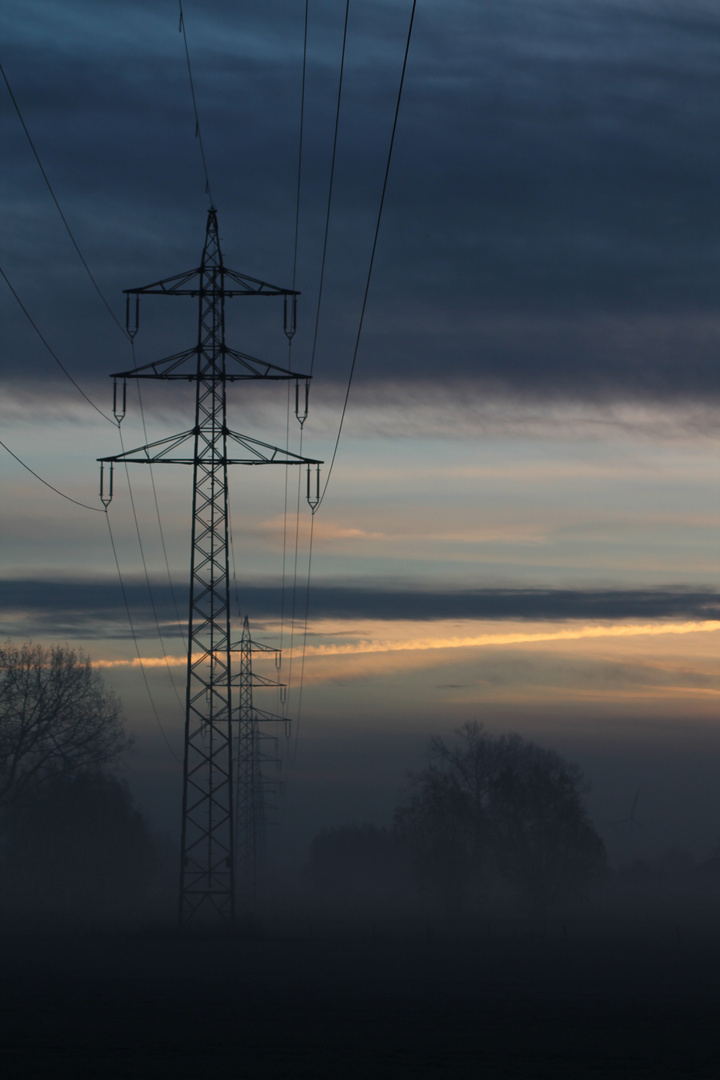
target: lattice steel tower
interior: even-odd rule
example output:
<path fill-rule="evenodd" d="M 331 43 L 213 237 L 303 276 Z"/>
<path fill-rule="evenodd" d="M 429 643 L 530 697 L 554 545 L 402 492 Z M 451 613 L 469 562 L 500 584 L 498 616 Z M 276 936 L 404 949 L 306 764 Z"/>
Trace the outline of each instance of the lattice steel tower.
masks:
<path fill-rule="evenodd" d="M 239 647 L 240 658 L 238 719 L 235 760 L 236 768 L 236 829 L 235 834 L 237 878 L 241 898 L 247 901 L 255 899 L 259 875 L 264 861 L 266 831 L 267 799 L 278 783 L 268 773 L 267 766 L 279 766 L 279 759 L 276 753 L 267 749 L 268 743 L 277 746 L 276 737 L 269 734 L 261 726 L 268 722 L 289 723 L 285 718 L 255 707 L 253 692 L 256 687 L 277 687 L 279 683 L 253 671 L 252 652 L 278 655 L 276 650 L 251 638 L 248 616 L 245 616 Z"/>
<path fill-rule="evenodd" d="M 236 873 L 234 836 L 235 796 L 233 789 L 233 724 L 240 716 L 233 711 L 233 689 L 243 678 L 233 675 L 229 583 L 228 465 L 307 465 L 309 493 L 311 465 L 319 469 L 319 462 L 234 432 L 227 426 L 226 383 L 247 380 L 295 380 L 298 418 L 303 422 L 307 407 L 308 377 L 234 350 L 225 343 L 225 299 L 240 296 L 281 296 L 284 300 L 285 333 L 291 338 L 295 330 L 296 293 L 225 268 L 220 247 L 216 209 L 210 207 L 200 267 L 126 292 L 128 332 L 133 338 L 138 329 L 140 295 L 189 296 L 198 298 L 198 338 L 195 347 L 161 360 L 115 374 L 115 414 L 119 424 L 125 412 L 126 382 L 128 378 L 193 381 L 196 385 L 195 423 L 192 429 L 101 460 L 101 498 L 107 504 L 112 496 L 112 470 L 114 463 L 184 464 L 193 466 L 192 521 L 179 913 L 180 924 L 204 918 L 231 922 L 235 912 Z M 110 463 L 109 485 L 105 488 L 104 463 Z M 239 447 L 241 456 L 228 456 Z"/>

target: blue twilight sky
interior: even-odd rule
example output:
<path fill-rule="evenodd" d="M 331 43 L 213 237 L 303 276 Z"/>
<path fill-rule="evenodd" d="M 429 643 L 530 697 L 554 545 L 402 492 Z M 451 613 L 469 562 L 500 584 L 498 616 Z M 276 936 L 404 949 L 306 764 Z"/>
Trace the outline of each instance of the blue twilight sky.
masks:
<path fill-rule="evenodd" d="M 707 853 L 720 833 L 719 616 L 717 538 L 719 209 L 720 9 L 704 0 L 420 0 L 356 376 L 335 471 L 316 520 L 301 724 L 288 784 L 281 844 L 291 853 L 320 825 L 367 818 L 388 821 L 408 768 L 418 767 L 428 734 L 447 734 L 469 717 L 553 745 L 580 763 L 592 784 L 592 812 L 618 858 L 679 844 Z M 102 291 L 122 321 L 122 291 L 197 265 L 208 211 L 175 1 L 6 0 L 0 15 L 0 60 L 63 212 Z M 292 282 L 304 4 L 278 1 L 241 9 L 225 0 L 186 1 L 184 10 L 204 143 L 227 265 L 286 287 Z M 71 642 L 87 650 L 121 692 L 139 743 L 129 773 L 142 802 L 168 830 L 177 818 L 178 769 L 155 725 L 129 633 L 104 519 L 47 491 L 3 451 L 0 629 L 5 635 Z M 352 357 L 410 11 L 409 0 L 351 0 L 332 213 L 305 453 L 330 459 Z M 111 404 L 109 372 L 131 366 L 130 348 L 97 296 L 64 229 L 4 84 L 1 266 L 56 355 L 102 410 Z M 45 479 L 81 502 L 97 505 L 97 457 L 119 451 L 117 432 L 87 404 L 58 369 L 2 280 L 1 439 Z M 238 606 L 266 641 L 283 644 L 291 716 L 299 707 L 302 628 L 281 623 L 283 566 L 294 577 L 296 486 L 290 476 L 287 519 L 283 470 L 238 470 L 231 482 Z M 302 299 L 291 364 L 304 371 L 311 360 L 345 5 L 311 0 L 297 273 Z M 150 476 L 136 467 L 133 490 L 167 661 L 150 608 L 125 479 L 120 474 L 110 515 L 149 679 L 171 746 L 180 745 L 183 648 L 162 552 Z M 190 475 L 168 467 L 154 475 L 176 599 L 184 611 L 187 585 Z M 193 344 L 197 318 L 191 301 L 145 300 L 136 361 L 148 362 Z M 289 360 L 279 309 L 236 302 L 227 313 L 232 346 L 284 365 Z M 232 389 L 232 427 L 278 445 L 286 438 L 287 400 L 283 386 Z M 192 389 L 142 388 L 148 440 L 191 425 Z M 310 515 L 300 513 L 296 614 L 303 614 Z M 122 432 L 128 448 L 147 441 L 133 390 Z M 622 830 L 637 790 L 643 830 Z"/>

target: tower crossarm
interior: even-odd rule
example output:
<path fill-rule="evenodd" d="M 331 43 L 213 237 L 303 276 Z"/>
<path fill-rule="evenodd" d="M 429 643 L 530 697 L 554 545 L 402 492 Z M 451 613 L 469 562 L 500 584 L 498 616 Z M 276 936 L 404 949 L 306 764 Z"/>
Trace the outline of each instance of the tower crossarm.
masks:
<path fill-rule="evenodd" d="M 110 376 L 116 379 L 129 379 L 133 378 L 186 381 L 190 382 L 198 381 L 197 364 L 198 346 L 192 348 L 129 370 L 114 373 Z M 294 371 L 225 346 L 223 350 L 226 360 L 230 360 L 240 370 L 226 369 L 223 375 L 224 382 L 248 380 L 292 380 L 309 382 L 312 376 Z"/>
<path fill-rule="evenodd" d="M 291 722 L 290 718 L 268 712 L 253 706 L 252 715 L 252 719 L 262 722 L 292 723 Z"/>
<path fill-rule="evenodd" d="M 173 464 L 196 465 L 205 460 L 210 461 L 216 466 L 273 464 L 278 465 L 318 465 L 323 463 L 318 459 L 305 457 L 279 447 L 224 429 L 225 450 L 228 442 L 234 443 L 246 450 L 246 457 L 232 457 L 225 453 L 203 454 L 202 442 L 207 439 L 202 428 L 194 428 L 119 454 L 98 458 L 100 462 L 112 463 Z M 189 453 L 170 457 L 182 447 L 187 447 Z M 196 453 L 199 444 L 200 453 Z"/>
<path fill-rule="evenodd" d="M 251 685 L 254 687 L 269 688 L 276 688 L 285 686 L 287 684 L 271 679 L 253 672 Z M 232 678 L 237 681 L 240 681 L 240 676 L 234 674 Z"/>
<path fill-rule="evenodd" d="M 215 297 L 231 297 L 247 295 L 256 296 L 298 296 L 299 292 L 293 289 L 283 288 L 228 268 L 223 266 L 223 276 L 236 284 L 238 288 L 207 286 L 203 279 L 203 267 L 198 267 L 143 286 L 123 290 L 126 296 L 155 295 L 188 295 L 192 297 L 202 297 L 208 295 Z"/>
<path fill-rule="evenodd" d="M 249 639 L 243 640 L 231 644 L 231 651 L 236 652 L 242 651 L 255 652 L 261 652 L 279 654 L 281 650 L 272 646 Z"/>

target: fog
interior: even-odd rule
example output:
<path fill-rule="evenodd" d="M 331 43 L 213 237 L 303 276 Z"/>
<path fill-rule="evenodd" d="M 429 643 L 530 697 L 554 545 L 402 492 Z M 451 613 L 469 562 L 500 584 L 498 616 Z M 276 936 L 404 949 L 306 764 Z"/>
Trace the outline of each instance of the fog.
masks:
<path fill-rule="evenodd" d="M 55 1074 L 188 1077 L 213 1070 L 276 1077 L 475 1077 L 481 1068 L 495 1076 L 662 1075 L 715 1076 L 717 976 L 720 953 L 720 862 L 698 832 L 698 850 L 672 848 L 671 831 L 645 829 L 659 802 L 653 783 L 683 800 L 683 785 L 671 785 L 684 766 L 670 750 L 639 772 L 629 755 L 624 767 L 586 751 L 583 766 L 605 792 L 583 795 L 612 857 L 583 886 L 538 905 L 490 870 L 461 895 L 421 880 L 392 826 L 395 806 L 409 797 L 407 769 L 422 770 L 427 743 L 421 738 L 301 733 L 283 796 L 268 820 L 268 851 L 255 896 L 239 885 L 234 925 L 200 922 L 177 929 L 179 770 L 161 747 L 137 746 L 109 788 L 113 807 L 102 812 L 93 786 L 61 804 L 43 796 L 33 812 L 5 824 L 0 885 L 4 1056 L 11 1076 Z"/>
<path fill-rule="evenodd" d="M 488 919 L 508 934 L 570 921 L 589 934 L 608 919 L 630 932 L 633 921 L 676 923 L 714 933 L 720 876 L 716 766 L 720 737 L 713 729 L 688 724 L 680 734 L 677 723 L 653 726 L 653 746 L 634 738 L 628 727 L 612 734 L 601 724 L 581 738 L 575 730 L 538 733 L 538 723 L 511 726 L 582 770 L 581 798 L 607 852 L 607 867 L 579 890 L 538 912 L 490 877 L 472 901 L 457 899 L 450 921 L 451 933 L 485 934 Z M 447 923 L 448 913 L 415 879 L 409 855 L 397 843 L 393 829 L 395 811 L 413 792 L 413 777 L 425 767 L 430 734 L 452 739 L 452 732 L 436 725 L 425 733 L 362 731 L 349 717 L 345 731 L 327 730 L 307 720 L 297 740 L 280 744 L 282 767 L 266 809 L 266 852 L 256 901 L 248 903 L 239 882 L 238 909 L 267 933 L 292 936 L 311 923 L 314 933 L 367 933 L 372 925 L 403 937 L 430 922 Z M 176 922 L 182 772 L 160 736 L 145 729 L 116 772 L 117 795 L 132 826 L 130 832 L 81 793 L 77 805 L 38 804 L 27 817 L 4 828 L 3 910 L 11 922 L 60 932 L 119 927 L 173 932 Z M 347 838 L 366 829 L 385 839 L 386 850 L 329 849 L 318 864 L 316 845 L 324 838 Z M 487 728 L 499 734 L 509 729 L 496 721 Z M 84 798 L 93 810 L 88 824 Z M 70 813 L 65 833 L 62 813 Z"/>

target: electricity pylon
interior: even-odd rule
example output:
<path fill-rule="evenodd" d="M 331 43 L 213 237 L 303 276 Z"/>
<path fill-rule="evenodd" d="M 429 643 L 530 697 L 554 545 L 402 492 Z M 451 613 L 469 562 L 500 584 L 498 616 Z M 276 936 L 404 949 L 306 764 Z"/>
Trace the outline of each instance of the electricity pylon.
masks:
<path fill-rule="evenodd" d="M 275 742 L 275 737 L 264 732 L 260 725 L 270 721 L 288 723 L 284 718 L 254 707 L 253 692 L 254 687 L 277 687 L 278 683 L 253 671 L 252 652 L 273 653 L 277 656 L 277 651 L 252 639 L 246 614 L 239 646 L 240 657 L 238 722 L 236 746 L 236 825 L 235 838 L 237 858 L 238 884 L 242 900 L 252 901 L 256 895 L 259 874 L 264 860 L 267 803 L 266 796 L 275 785 L 263 767 L 272 763 L 279 764 L 279 759 L 262 748 L 269 741 Z"/>
<path fill-rule="evenodd" d="M 140 295 L 187 296 L 198 298 L 198 335 L 195 347 L 160 360 L 114 374 L 114 411 L 119 424 L 124 414 L 127 378 L 194 381 L 196 385 L 195 423 L 191 429 L 101 460 L 101 497 L 107 506 L 112 494 L 112 470 L 114 463 L 184 464 L 193 466 L 192 522 L 179 908 L 180 925 L 199 919 L 232 922 L 235 912 L 232 692 L 237 680 L 232 671 L 231 621 L 229 584 L 228 465 L 307 465 L 310 491 L 310 467 L 322 464 L 231 430 L 227 424 L 226 383 L 249 380 L 294 380 L 296 384 L 296 411 L 301 424 L 306 416 L 309 377 L 233 350 L 225 343 L 225 300 L 232 297 L 283 296 L 284 324 L 288 339 L 295 333 L 296 293 L 233 271 L 224 265 L 219 241 L 216 209 L 209 208 L 201 266 L 139 288 L 125 290 L 128 334 L 134 338 L 139 322 Z M 105 491 L 104 464 L 110 463 L 110 483 Z M 304 412 L 301 407 L 300 383 L 304 383 Z"/>

